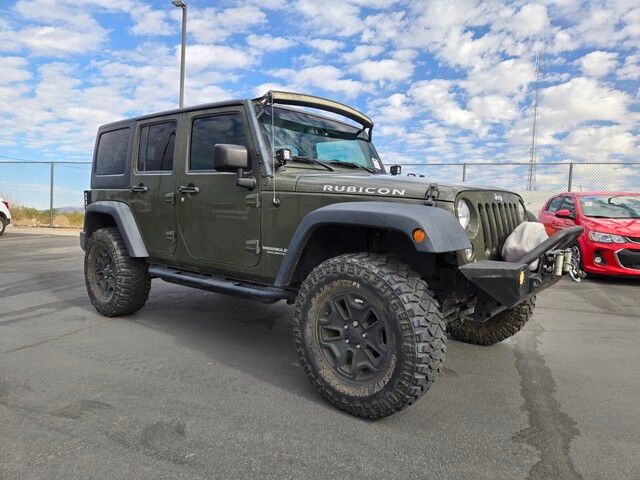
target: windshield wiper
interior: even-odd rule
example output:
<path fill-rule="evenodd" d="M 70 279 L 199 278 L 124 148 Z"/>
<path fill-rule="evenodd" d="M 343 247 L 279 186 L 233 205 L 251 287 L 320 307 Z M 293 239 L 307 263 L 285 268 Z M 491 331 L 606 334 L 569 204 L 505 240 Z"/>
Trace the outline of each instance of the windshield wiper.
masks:
<path fill-rule="evenodd" d="M 314 158 L 303 156 L 292 156 L 290 161 L 295 161 L 295 162 L 311 164 L 319 165 L 325 168 L 330 171 L 335 172 L 335 168 L 334 170 L 330 165 L 319 160 Z"/>
<path fill-rule="evenodd" d="M 337 160 L 333 160 L 328 162 L 326 162 L 333 165 L 337 165 L 344 166 L 352 168 L 364 169 L 370 173 L 375 174 L 375 170 L 369 167 L 358 164 L 354 162 L 345 162 Z"/>

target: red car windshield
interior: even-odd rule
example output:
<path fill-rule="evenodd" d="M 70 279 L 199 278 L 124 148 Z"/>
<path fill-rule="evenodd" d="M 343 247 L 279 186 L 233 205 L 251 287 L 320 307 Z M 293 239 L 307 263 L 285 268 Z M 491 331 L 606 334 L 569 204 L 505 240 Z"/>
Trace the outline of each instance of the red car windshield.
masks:
<path fill-rule="evenodd" d="M 609 194 L 605 195 L 593 195 L 580 197 L 580 201 L 583 214 L 588 217 L 599 218 L 624 219 L 640 219 L 640 196 L 624 195 L 614 195 Z"/>

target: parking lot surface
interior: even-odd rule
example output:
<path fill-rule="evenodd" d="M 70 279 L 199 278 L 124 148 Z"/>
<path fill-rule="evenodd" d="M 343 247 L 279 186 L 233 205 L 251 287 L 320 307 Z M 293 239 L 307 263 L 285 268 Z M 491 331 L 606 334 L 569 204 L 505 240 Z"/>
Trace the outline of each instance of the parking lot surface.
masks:
<path fill-rule="evenodd" d="M 589 280 L 579 285 L 566 280 L 540 296 L 534 319 L 514 338 L 492 347 L 477 347 L 449 340 L 445 370 L 431 390 L 416 404 L 384 420 L 373 422 L 354 418 L 332 408 L 317 394 L 298 365 L 288 322 L 293 308 L 284 304 L 264 305 L 154 281 L 148 306 L 133 316 L 110 319 L 98 316 L 87 298 L 82 273 L 82 255 L 77 237 L 26 234 L 9 230 L 0 240 L 0 479 L 124 479 L 257 478 L 548 479 L 639 479 L 640 475 L 640 282 L 615 280 Z"/>

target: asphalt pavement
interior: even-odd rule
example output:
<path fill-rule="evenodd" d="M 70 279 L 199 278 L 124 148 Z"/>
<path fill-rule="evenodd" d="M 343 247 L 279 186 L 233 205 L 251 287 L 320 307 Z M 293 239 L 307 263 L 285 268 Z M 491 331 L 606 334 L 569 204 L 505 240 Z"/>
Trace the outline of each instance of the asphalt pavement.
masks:
<path fill-rule="evenodd" d="M 566 280 L 540 296 L 533 320 L 515 337 L 492 347 L 471 346 L 449 339 L 445 370 L 431 390 L 414 405 L 386 419 L 373 422 L 354 418 L 331 407 L 317 394 L 298 364 L 288 323 L 293 308 L 282 303 L 268 306 L 154 281 L 148 305 L 135 315 L 113 319 L 98 316 L 87 298 L 82 273 L 82 255 L 77 237 L 26 234 L 9 230 L 0 239 L 0 479 L 302 479 L 306 478 L 491 479 L 640 479 L 640 281 L 589 280 L 579 285 Z"/>

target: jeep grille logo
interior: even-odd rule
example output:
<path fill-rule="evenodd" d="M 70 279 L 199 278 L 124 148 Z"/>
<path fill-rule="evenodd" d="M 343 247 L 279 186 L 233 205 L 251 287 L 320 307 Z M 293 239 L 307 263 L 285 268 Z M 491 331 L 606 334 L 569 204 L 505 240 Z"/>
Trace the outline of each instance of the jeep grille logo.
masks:
<path fill-rule="evenodd" d="M 323 185 L 323 191 L 327 192 L 342 193 L 368 194 L 371 195 L 380 195 L 405 196 L 405 189 L 400 189 L 381 187 L 382 188 L 372 187 L 356 186 L 334 185 Z"/>
<path fill-rule="evenodd" d="M 494 200 L 497 202 L 503 202 L 503 196 L 499 194 L 494 194 Z"/>

